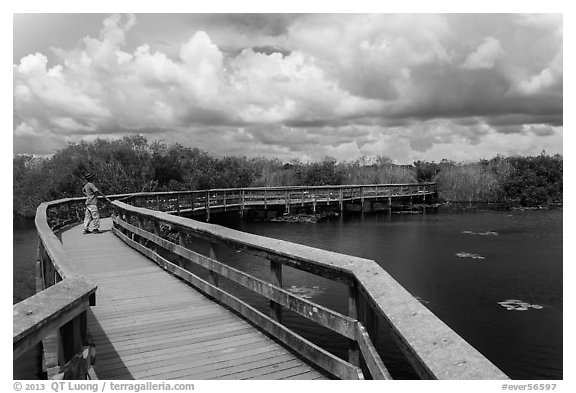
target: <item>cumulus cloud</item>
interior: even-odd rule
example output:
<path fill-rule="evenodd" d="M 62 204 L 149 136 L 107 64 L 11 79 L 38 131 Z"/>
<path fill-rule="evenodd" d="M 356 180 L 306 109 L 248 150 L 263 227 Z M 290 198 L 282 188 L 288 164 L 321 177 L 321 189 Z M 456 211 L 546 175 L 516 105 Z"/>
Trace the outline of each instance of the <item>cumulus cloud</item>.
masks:
<path fill-rule="evenodd" d="M 477 49 L 466 58 L 462 66 L 463 68 L 470 69 L 480 69 L 493 68 L 497 59 L 504 53 L 498 40 L 492 37 L 486 37 Z"/>
<path fill-rule="evenodd" d="M 547 152 L 562 150 L 562 31 L 557 18 L 539 18 L 531 16 L 483 16 L 486 25 L 466 23 L 459 15 L 317 14 L 280 17 L 247 15 L 193 17 L 199 28 L 180 41 L 169 44 L 177 50 L 163 50 L 156 37 L 145 34 L 141 23 L 151 23 L 149 17 L 111 15 L 104 20 L 98 37 L 85 36 L 77 47 L 31 53 L 14 64 L 14 152 L 48 153 L 74 139 L 137 132 L 200 147 L 217 154 L 260 154 L 284 158 L 316 159 L 329 154 L 341 159 L 353 159 L 352 155 L 386 154 L 402 162 L 461 151 L 476 151 L 487 155 L 516 151 L 519 144 L 506 145 L 514 136 L 534 144 L 533 151 L 540 152 L 539 140 L 558 144 Z M 181 15 L 164 28 L 175 32 L 189 25 Z"/>

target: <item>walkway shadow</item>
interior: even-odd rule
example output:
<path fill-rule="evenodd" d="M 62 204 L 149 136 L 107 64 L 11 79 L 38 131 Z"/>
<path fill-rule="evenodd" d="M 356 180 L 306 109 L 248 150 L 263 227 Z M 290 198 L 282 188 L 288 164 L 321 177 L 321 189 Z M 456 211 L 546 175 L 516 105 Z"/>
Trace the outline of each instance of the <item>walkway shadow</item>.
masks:
<path fill-rule="evenodd" d="M 96 361 L 94 365 L 94 369 L 99 380 L 118 379 L 129 380 L 134 378 L 123 362 L 119 354 L 114 349 L 106 334 L 91 310 L 88 310 L 88 326 L 90 337 L 96 348 Z M 99 359 L 99 347 L 106 348 L 106 359 Z M 114 367 L 109 366 L 114 365 Z"/>

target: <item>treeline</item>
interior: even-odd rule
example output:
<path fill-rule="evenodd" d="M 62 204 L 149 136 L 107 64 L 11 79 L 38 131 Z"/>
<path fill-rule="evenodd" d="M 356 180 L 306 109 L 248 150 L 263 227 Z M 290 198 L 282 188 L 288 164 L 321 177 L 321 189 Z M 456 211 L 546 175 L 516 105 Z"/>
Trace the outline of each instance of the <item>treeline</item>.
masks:
<path fill-rule="evenodd" d="M 562 157 L 543 154 L 535 157 L 499 157 L 474 163 L 460 164 L 445 160 L 439 163 L 418 161 L 411 165 L 397 165 L 385 157 L 364 157 L 353 161 L 339 162 L 329 157 L 317 162 L 304 163 L 297 160 L 285 163 L 277 159 L 229 156 L 217 158 L 202 150 L 175 144 L 169 145 L 161 141 L 150 142 L 140 135 L 130 135 L 118 140 L 99 140 L 70 144 L 49 158 L 37 158 L 27 155 L 16 155 L 13 159 L 13 210 L 15 214 L 34 215 L 36 207 L 43 201 L 79 196 L 83 181 L 81 175 L 87 171 L 92 172 L 100 189 L 107 194 L 159 191 L 266 186 L 405 183 L 437 181 L 440 199 L 455 201 L 480 201 L 501 202 L 525 206 L 545 205 L 562 202 Z"/>

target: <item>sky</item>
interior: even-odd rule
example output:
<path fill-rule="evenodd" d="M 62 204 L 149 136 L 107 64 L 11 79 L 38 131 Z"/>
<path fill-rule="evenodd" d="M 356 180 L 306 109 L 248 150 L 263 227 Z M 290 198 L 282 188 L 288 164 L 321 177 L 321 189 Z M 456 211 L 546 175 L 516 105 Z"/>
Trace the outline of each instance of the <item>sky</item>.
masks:
<path fill-rule="evenodd" d="M 563 14 L 384 14 L 377 13 L 299 14 L 142 14 L 13 14 L 13 153 L 49 155 L 73 142 L 141 133 L 149 140 L 157 139 L 201 148 L 217 156 L 229 155 L 277 157 L 283 160 L 318 160 L 328 156 L 341 160 L 353 160 L 363 156 L 386 156 L 403 165 L 418 160 L 441 160 L 470 161 L 502 155 L 563 154 Z"/>

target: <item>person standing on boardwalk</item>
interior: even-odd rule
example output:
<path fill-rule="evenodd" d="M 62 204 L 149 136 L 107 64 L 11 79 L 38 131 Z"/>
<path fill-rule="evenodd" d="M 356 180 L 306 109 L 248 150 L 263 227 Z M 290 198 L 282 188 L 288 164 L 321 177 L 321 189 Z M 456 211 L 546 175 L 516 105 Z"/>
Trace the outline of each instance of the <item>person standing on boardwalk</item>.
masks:
<path fill-rule="evenodd" d="M 86 183 L 82 189 L 83 194 L 86 196 L 86 200 L 85 205 L 86 205 L 84 222 L 84 229 L 83 233 L 86 234 L 91 233 L 89 226 L 92 221 L 93 223 L 93 233 L 99 233 L 100 221 L 99 213 L 97 203 L 97 195 L 99 194 L 103 196 L 110 204 L 111 202 L 105 195 L 101 193 L 98 189 L 92 182 L 94 175 L 91 173 L 85 173 L 84 176 Z"/>

